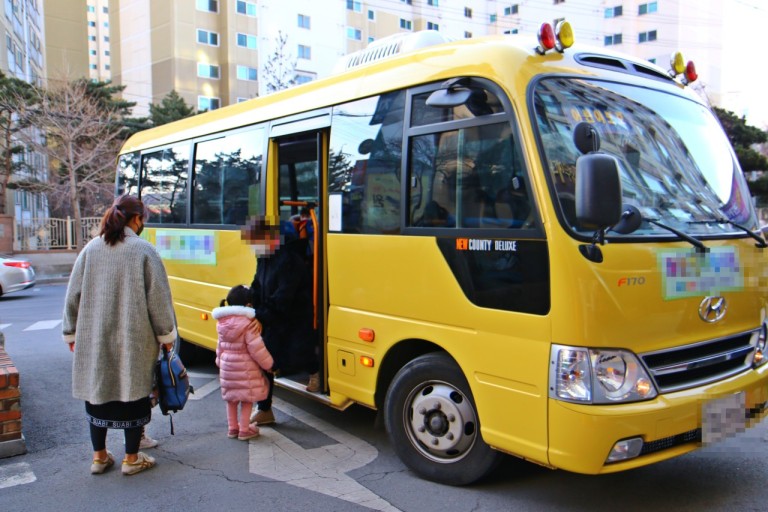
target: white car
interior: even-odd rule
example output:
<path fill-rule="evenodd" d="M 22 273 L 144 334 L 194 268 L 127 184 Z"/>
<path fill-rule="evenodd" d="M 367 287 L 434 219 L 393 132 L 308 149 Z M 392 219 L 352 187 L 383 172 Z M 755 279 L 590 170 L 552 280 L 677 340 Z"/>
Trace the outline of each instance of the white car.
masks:
<path fill-rule="evenodd" d="M 35 286 L 35 274 L 34 270 L 28 261 L 4 255 L 0 255 L 0 296 L 5 294 L 22 290 Z"/>

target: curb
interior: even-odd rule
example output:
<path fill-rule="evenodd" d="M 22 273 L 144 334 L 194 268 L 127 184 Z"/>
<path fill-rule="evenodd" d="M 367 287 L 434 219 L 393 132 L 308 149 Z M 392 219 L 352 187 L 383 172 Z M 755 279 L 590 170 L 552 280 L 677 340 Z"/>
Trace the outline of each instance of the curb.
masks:
<path fill-rule="evenodd" d="M 68 283 L 69 279 L 69 275 L 61 275 L 59 276 L 48 276 L 36 277 L 36 285 L 43 284 L 64 284 Z"/>

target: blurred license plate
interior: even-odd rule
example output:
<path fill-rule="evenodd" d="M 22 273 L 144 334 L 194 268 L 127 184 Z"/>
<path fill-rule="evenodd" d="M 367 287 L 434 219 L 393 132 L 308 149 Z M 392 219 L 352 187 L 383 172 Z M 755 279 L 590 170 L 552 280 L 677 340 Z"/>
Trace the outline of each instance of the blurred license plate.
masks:
<path fill-rule="evenodd" d="M 742 392 L 705 402 L 702 406 L 702 443 L 711 444 L 745 431 L 746 427 L 746 416 L 745 393 Z"/>

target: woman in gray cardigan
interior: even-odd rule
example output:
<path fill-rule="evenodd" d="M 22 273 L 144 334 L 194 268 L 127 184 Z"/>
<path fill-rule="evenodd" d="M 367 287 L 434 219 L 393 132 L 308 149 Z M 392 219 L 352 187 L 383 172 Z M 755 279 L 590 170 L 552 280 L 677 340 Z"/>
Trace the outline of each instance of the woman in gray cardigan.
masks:
<path fill-rule="evenodd" d="M 99 237 L 91 240 L 79 254 L 71 274 L 66 295 L 63 319 L 63 337 L 74 353 L 73 370 L 73 397 L 84 400 L 94 453 L 91 468 L 92 474 L 101 474 L 114 464 L 114 457 L 106 448 L 107 428 L 124 429 L 125 457 L 122 463 L 122 474 L 131 475 L 153 467 L 156 460 L 138 450 L 143 428 L 151 419 L 150 395 L 153 384 L 153 369 L 162 343 L 171 348 L 176 337 L 175 320 L 168 278 L 160 257 L 152 244 L 138 236 L 142 232 L 148 211 L 137 197 L 125 195 L 116 199 L 102 218 Z"/>

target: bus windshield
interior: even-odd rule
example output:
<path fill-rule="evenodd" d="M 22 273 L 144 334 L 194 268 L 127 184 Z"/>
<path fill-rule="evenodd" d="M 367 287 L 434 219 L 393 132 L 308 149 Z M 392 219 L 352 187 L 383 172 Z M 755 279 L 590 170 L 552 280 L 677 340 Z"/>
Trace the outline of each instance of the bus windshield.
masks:
<path fill-rule="evenodd" d="M 545 161 L 563 217 L 569 228 L 584 234 L 593 228 L 578 225 L 575 215 L 574 195 L 576 160 L 581 155 L 572 139 L 573 128 L 580 122 L 589 122 L 599 134 L 600 151 L 614 156 L 619 164 L 623 193 L 623 204 L 636 206 L 645 218 L 655 220 L 693 235 L 719 235 L 736 233 L 741 231 L 726 221 L 756 228 L 757 221 L 745 180 L 716 117 L 704 106 L 679 96 L 647 88 L 604 81 L 569 78 L 552 78 L 539 81 L 534 88 L 534 110 Z M 630 236 L 670 236 L 669 232 L 646 222 Z"/>

